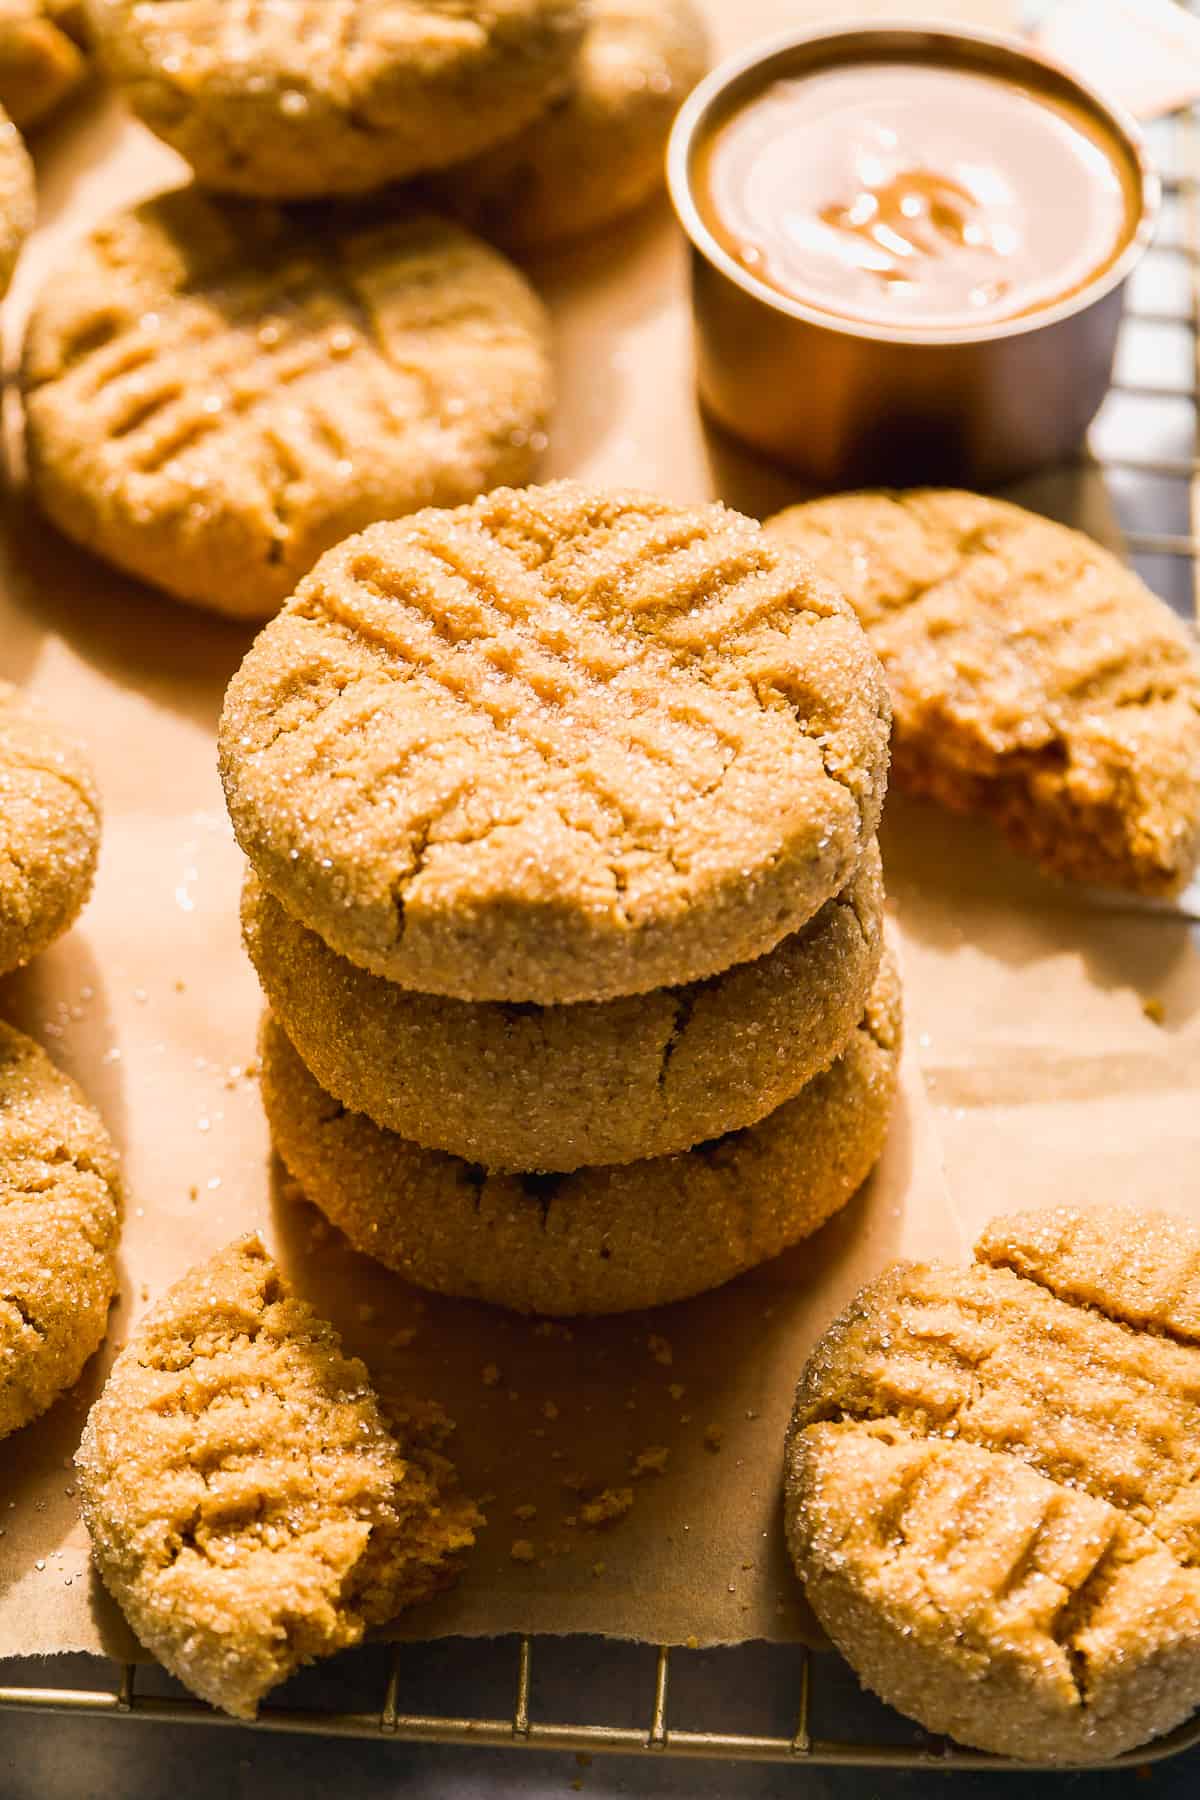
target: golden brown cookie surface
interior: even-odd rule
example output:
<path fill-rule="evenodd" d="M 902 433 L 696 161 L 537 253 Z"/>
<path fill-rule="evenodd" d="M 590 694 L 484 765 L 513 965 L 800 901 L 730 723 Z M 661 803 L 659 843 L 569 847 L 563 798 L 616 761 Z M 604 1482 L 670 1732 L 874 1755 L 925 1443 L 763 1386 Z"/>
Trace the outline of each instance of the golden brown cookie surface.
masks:
<path fill-rule="evenodd" d="M 211 200 L 186 188 L 111 218 L 68 254 L 34 306 L 23 361 L 31 475 L 38 500 L 59 527 L 84 545 L 179 597 L 246 618 L 271 614 L 324 549 L 370 521 L 433 504 L 457 504 L 496 482 L 527 478 L 538 452 L 550 391 L 544 310 L 524 279 L 500 256 L 453 224 L 419 214 L 374 227 L 307 228 L 275 207 Z"/>
<path fill-rule="evenodd" d="M 491 1175 L 477 1165 L 415 1146 L 339 1105 L 309 1074 L 276 1022 L 268 1017 L 262 1039 L 264 1104 L 277 1150 L 306 1195 L 362 1251 L 435 1291 L 488 1300 L 523 1312 L 558 1314 L 608 1313 L 658 1305 L 715 1287 L 811 1235 L 851 1198 L 882 1152 L 895 1094 L 900 1040 L 900 993 L 895 967 L 886 956 L 863 1018 L 836 1062 L 760 1123 L 678 1155 L 560 1175 Z"/>
<path fill-rule="evenodd" d="M 99 800 L 90 763 L 78 743 L 54 721 L 26 705 L 16 689 L 0 681 L 0 974 L 25 964 L 71 926 L 90 893 L 98 857 L 101 825 Z"/>
<path fill-rule="evenodd" d="M 447 171 L 435 190 L 450 209 L 485 235 L 513 249 L 525 249 L 594 230 L 639 206 L 662 184 L 666 145 L 675 111 L 708 67 L 706 26 L 690 0 L 591 0 L 587 28 L 569 88 L 522 131 L 464 164 Z"/>
<path fill-rule="evenodd" d="M 464 7 L 455 0 L 142 0 L 92 0 L 92 17 L 101 64 L 141 120 L 187 158 L 203 186 L 226 192 L 291 199 L 368 190 L 472 155 L 524 126 L 568 80 L 583 28 L 580 0 L 489 0 L 488 5 Z"/>
<path fill-rule="evenodd" d="M 220 730 L 221 770 L 236 835 L 264 885 L 332 947 L 372 971 L 419 990 L 463 999 L 556 1002 L 603 999 L 698 979 L 770 950 L 845 885 L 875 830 L 886 776 L 887 706 L 881 672 L 848 606 L 799 559 L 771 544 L 754 523 L 719 506 L 690 510 L 645 494 L 597 492 L 566 482 L 496 492 L 457 512 L 431 511 L 371 529 L 325 556 L 278 618 L 263 631 L 228 689 Z"/>
<path fill-rule="evenodd" d="M 0 110 L 0 296 L 8 290 L 20 250 L 34 223 L 36 214 L 35 180 L 33 166 L 18 129 L 6 113 Z"/>
<path fill-rule="evenodd" d="M 806 552 L 852 601 L 886 667 L 894 705 L 893 763 L 897 784 L 958 809 L 991 815 L 1012 844 L 1052 872 L 1155 894 L 1169 892 L 1186 882 L 1200 847 L 1200 659 L 1184 628 L 1136 576 L 1090 538 L 1006 503 L 954 490 L 907 493 L 842 495 L 788 509 L 767 523 L 769 534 Z"/>
<path fill-rule="evenodd" d="M 1093 1213 L 1065 1208 L 994 1221 L 978 1244 L 974 1266 L 898 1265 L 865 1290 L 820 1341 L 801 1380 L 789 1438 L 786 1475 L 788 1540 L 817 1616 L 867 1684 L 928 1727 L 986 1749 L 1037 1760 L 1088 1761 L 1113 1756 L 1173 1727 L 1200 1702 L 1200 1509 L 1194 1479 L 1196 1433 L 1200 1428 L 1199 1231 L 1183 1223 L 1119 1208 Z"/>
<path fill-rule="evenodd" d="M 792 1096 L 836 1057 L 860 1018 L 882 954 L 882 884 L 877 849 L 872 846 L 850 886 L 772 953 L 702 983 L 606 1002 L 550 1008 L 440 999 L 405 989 L 359 969 L 294 920 L 250 875 L 243 896 L 243 938 L 272 1010 L 317 1081 L 349 1107 L 413 1142 L 498 1169 L 561 1170 L 672 1153 L 753 1123 Z"/>
<path fill-rule="evenodd" d="M 42 122 L 85 79 L 86 63 L 83 48 L 84 27 L 80 8 L 65 0 L 0 0 L 0 104 L 23 132 Z"/>
<path fill-rule="evenodd" d="M 116 1257 L 121 1215 L 121 1194 L 115 1150 L 100 1119 L 73 1083 L 58 1071 L 35 1042 L 0 1023 L 0 1438 L 37 1417 L 77 1380 L 85 1364 L 104 1338 L 110 1304 L 117 1291 Z"/>
<path fill-rule="evenodd" d="M 345 1356 L 335 1330 L 292 1294 L 256 1237 L 241 1239 L 188 1273 L 152 1310 L 114 1364 L 108 1383 L 90 1415 L 77 1461 L 85 1516 L 100 1573 L 143 1643 L 193 1691 L 238 1717 L 252 1718 L 263 1695 L 303 1664 L 358 1642 L 366 1629 L 445 1585 L 480 1519 L 474 1507 L 455 1493 L 452 1467 L 415 1427 L 412 1443 L 399 1443 L 382 1415 L 363 1363 Z"/>

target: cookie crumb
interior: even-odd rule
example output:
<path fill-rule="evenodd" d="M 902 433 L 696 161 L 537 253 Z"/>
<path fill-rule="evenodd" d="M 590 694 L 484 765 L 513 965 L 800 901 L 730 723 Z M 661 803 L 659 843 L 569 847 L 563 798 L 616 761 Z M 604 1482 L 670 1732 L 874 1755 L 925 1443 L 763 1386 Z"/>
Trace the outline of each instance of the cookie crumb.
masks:
<path fill-rule="evenodd" d="M 510 1546 L 510 1558 L 515 1562 L 527 1564 L 531 1564 L 535 1561 L 536 1555 L 534 1544 L 528 1539 L 515 1539 Z"/>
<path fill-rule="evenodd" d="M 480 1370 L 480 1378 L 484 1386 L 488 1388 L 494 1388 L 498 1386 L 501 1380 L 501 1371 L 496 1363 L 488 1363 Z"/>
<path fill-rule="evenodd" d="M 596 1528 L 623 1517 L 633 1507 L 634 1497 L 632 1488 L 605 1488 L 594 1499 L 584 1502 L 579 1511 L 579 1520 L 585 1527 Z"/>
<path fill-rule="evenodd" d="M 591 1572 L 593 1577 L 597 1578 L 603 1575 L 606 1570 L 606 1563 L 602 1561 L 597 1561 L 592 1566 Z"/>
<path fill-rule="evenodd" d="M 531 1503 L 523 1503 L 513 1508 L 513 1516 L 525 1523 L 531 1520 L 537 1516 L 537 1506 Z"/>
<path fill-rule="evenodd" d="M 1142 1004 L 1142 1012 L 1146 1018 L 1157 1025 L 1162 1026 L 1165 1022 L 1165 1005 L 1161 998 L 1151 996 L 1144 998 Z"/>
<path fill-rule="evenodd" d="M 640 1452 L 633 1461 L 630 1472 L 633 1477 L 637 1478 L 650 1473 L 661 1475 L 665 1472 L 670 1453 L 668 1447 L 659 1445 L 650 1447 Z"/>
<path fill-rule="evenodd" d="M 675 1382 L 670 1384 L 668 1391 L 671 1397 L 674 1401 L 678 1401 L 682 1399 L 686 1391 L 685 1385 L 681 1383 Z"/>
<path fill-rule="evenodd" d="M 669 1340 L 657 1334 L 650 1334 L 647 1341 L 650 1353 L 656 1362 L 663 1366 L 670 1366 L 673 1361 L 673 1349 Z"/>
<path fill-rule="evenodd" d="M 549 1421 L 554 1421 L 558 1419 L 559 1415 L 559 1407 L 551 1400 L 546 1400 L 542 1405 L 541 1410 L 542 1416 Z"/>
<path fill-rule="evenodd" d="M 714 1424 L 710 1424 L 705 1428 L 703 1440 L 705 1448 L 714 1453 L 719 1451 L 722 1447 L 724 1434 L 722 1428 Z"/>

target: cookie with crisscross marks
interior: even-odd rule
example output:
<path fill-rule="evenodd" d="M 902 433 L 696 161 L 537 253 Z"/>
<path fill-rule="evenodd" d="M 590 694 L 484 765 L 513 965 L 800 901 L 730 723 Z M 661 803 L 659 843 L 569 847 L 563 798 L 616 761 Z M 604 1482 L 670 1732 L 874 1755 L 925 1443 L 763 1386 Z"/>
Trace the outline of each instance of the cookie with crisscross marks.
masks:
<path fill-rule="evenodd" d="M 1085 535 L 991 497 L 951 490 L 842 494 L 788 508 L 767 522 L 767 533 L 809 555 L 855 606 L 889 675 L 895 715 L 893 765 L 896 784 L 962 812 L 977 811 L 994 820 L 1011 844 L 1055 874 L 1155 894 L 1172 893 L 1187 882 L 1200 854 L 1200 663 L 1193 635 L 1129 568 Z"/>
<path fill-rule="evenodd" d="M 544 108 L 569 78 L 584 24 L 582 0 L 488 0 L 487 5 L 464 5 L 461 0 L 92 0 L 92 17 L 101 64 L 143 122 L 185 156 L 202 184 L 216 190 L 264 197 L 301 198 L 363 191 L 471 156 L 521 128 Z"/>
<path fill-rule="evenodd" d="M 817 1616 L 868 1686 L 927 1727 L 989 1750 L 1037 1760 L 1088 1761 L 1115 1756 L 1177 1725 L 1200 1701 L 1200 1231 L 1181 1220 L 1119 1208 L 1089 1212 L 1065 1207 L 995 1220 L 978 1243 L 973 1266 L 897 1265 L 863 1291 L 817 1345 L 800 1383 L 786 1451 L 787 1527 L 791 1550 Z"/>
<path fill-rule="evenodd" d="M 454 1471 L 440 1449 L 450 1426 L 436 1408 L 418 1402 L 400 1415 L 384 1415 L 363 1362 L 345 1355 L 336 1330 L 292 1292 L 256 1236 L 239 1240 L 188 1272 L 159 1300 L 116 1360 L 103 1393 L 91 1411 L 77 1459 L 85 1518 L 100 1573 L 144 1645 L 197 1694 L 238 1717 L 252 1718 L 264 1694 L 302 1665 L 360 1641 L 365 1630 L 447 1585 L 480 1520 L 476 1507 L 456 1491 Z"/>
<path fill-rule="evenodd" d="M 526 478 L 540 449 L 550 387 L 544 312 L 525 280 L 503 258 L 455 225 L 421 214 L 373 227 L 303 225 L 274 207 L 211 200 L 187 188 L 108 219 L 53 272 L 32 314 L 23 360 L 31 475 L 39 501 L 64 532 L 126 569 L 185 599 L 240 616 L 261 617 L 273 611 L 324 549 L 374 519 L 398 516 L 427 504 L 457 504 L 498 483 Z"/>
<path fill-rule="evenodd" d="M 407 986 L 464 999 L 557 1002 L 604 999 L 701 978 L 768 951 L 845 886 L 876 828 L 886 779 L 888 708 L 882 673 L 848 605 L 801 557 L 769 541 L 755 523 L 718 505 L 691 510 L 647 494 L 598 491 L 567 483 L 494 493 L 471 506 L 375 526 L 327 555 L 256 642 L 228 691 L 219 734 L 223 778 L 236 834 L 265 886 L 297 917 L 353 962 Z"/>
<path fill-rule="evenodd" d="M 38 1045 L 13 1028 L 0 1023 L 0 1438 L 37 1417 L 74 1383 L 106 1334 L 109 1307 L 117 1291 L 116 1257 L 121 1217 L 121 1194 L 116 1153 L 102 1121 L 72 1081 L 58 1071 Z"/>
<path fill-rule="evenodd" d="M 318 1085 L 275 1020 L 267 1017 L 260 1040 L 263 1100 L 276 1149 L 303 1192 L 360 1250 L 433 1291 L 490 1301 L 525 1313 L 604 1314 L 665 1304 L 718 1286 L 811 1236 L 851 1199 L 882 1153 L 896 1094 L 901 1034 L 901 990 L 894 961 L 886 953 L 865 1008 L 835 1061 L 763 1120 L 679 1153 L 562 1174 L 504 1173 L 415 1145 L 342 1106 Z"/>

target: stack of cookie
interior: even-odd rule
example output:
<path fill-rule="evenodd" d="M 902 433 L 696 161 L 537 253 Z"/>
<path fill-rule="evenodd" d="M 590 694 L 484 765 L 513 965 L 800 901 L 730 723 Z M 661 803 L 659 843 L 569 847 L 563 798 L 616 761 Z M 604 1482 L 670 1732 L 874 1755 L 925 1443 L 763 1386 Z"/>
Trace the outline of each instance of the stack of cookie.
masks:
<path fill-rule="evenodd" d="M 362 1249 L 428 1287 L 545 1313 L 602 1312 L 655 1304 L 716 1285 L 811 1233 L 851 1196 L 880 1154 L 894 1093 L 899 1040 L 898 981 L 881 945 L 881 878 L 874 838 L 885 786 L 889 713 L 881 669 L 848 605 L 802 558 L 735 513 L 554 483 L 373 527 L 326 555 L 253 647 L 228 692 L 220 732 L 222 774 L 236 834 L 252 865 L 244 903 L 245 940 L 273 1010 L 263 1037 L 263 1096 L 279 1152 L 307 1195 Z"/>

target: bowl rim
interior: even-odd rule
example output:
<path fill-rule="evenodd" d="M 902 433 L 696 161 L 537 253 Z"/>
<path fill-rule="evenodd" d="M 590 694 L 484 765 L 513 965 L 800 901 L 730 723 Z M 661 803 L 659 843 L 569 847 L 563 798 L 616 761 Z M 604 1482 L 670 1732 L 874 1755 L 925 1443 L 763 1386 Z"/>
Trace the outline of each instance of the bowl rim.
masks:
<path fill-rule="evenodd" d="M 779 313 L 834 334 L 868 342 L 940 348 L 990 342 L 1028 335 L 1083 313 L 1123 284 L 1153 241 L 1161 210 L 1162 184 L 1142 130 L 1132 114 L 1091 85 L 1066 64 L 1019 37 L 981 27 L 963 27 L 911 18 L 848 26 L 822 26 L 774 34 L 723 60 L 693 89 L 676 116 L 666 150 L 667 189 L 678 220 L 695 251 L 747 295 Z M 706 222 L 693 190 L 692 173 L 693 147 L 718 105 L 737 84 L 808 45 L 826 44 L 834 49 L 839 42 L 859 53 L 875 48 L 885 56 L 941 49 L 971 52 L 978 48 L 997 51 L 1035 71 L 1047 72 L 1076 92 L 1089 110 L 1102 118 L 1125 147 L 1138 172 L 1141 200 L 1139 220 L 1119 255 L 1073 294 L 1056 303 L 1004 320 L 962 326 L 906 327 L 847 317 L 791 297 L 753 275 L 725 250 Z"/>

